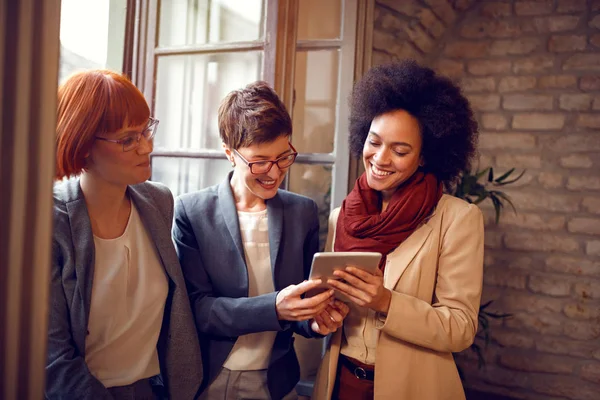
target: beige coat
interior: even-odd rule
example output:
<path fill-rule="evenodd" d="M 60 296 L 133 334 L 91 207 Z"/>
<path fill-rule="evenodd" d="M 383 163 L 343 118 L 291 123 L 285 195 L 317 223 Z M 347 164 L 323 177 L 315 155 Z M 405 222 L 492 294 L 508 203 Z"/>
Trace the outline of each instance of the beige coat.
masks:
<path fill-rule="evenodd" d="M 477 318 L 482 288 L 484 235 L 483 218 L 479 208 L 455 197 L 443 195 L 431 217 L 397 248 L 388 255 L 384 276 L 384 286 L 392 291 L 391 304 L 386 318 L 377 318 L 377 328 L 380 332 L 376 354 L 375 399 L 412 400 L 458 400 L 466 398 L 452 354 L 468 348 L 472 343 L 477 330 Z M 327 350 L 319 369 L 312 398 L 318 400 L 331 399 L 342 337 L 342 328 L 330 337 Z M 332 250 L 339 209 L 335 209 L 330 215 L 327 248 Z"/>

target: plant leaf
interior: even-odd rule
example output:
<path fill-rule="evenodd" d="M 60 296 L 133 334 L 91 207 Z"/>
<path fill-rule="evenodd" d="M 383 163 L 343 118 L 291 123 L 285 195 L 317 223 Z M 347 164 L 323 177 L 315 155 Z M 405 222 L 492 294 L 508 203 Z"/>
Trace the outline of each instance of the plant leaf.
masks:
<path fill-rule="evenodd" d="M 497 224 L 499 223 L 500 213 L 503 207 L 503 205 L 496 195 L 490 192 L 490 198 L 494 206 L 495 210 L 495 223 Z"/>
<path fill-rule="evenodd" d="M 475 343 L 474 342 L 471 346 L 471 349 L 476 353 L 478 360 L 478 368 L 480 369 L 485 366 L 485 360 L 482 353 L 480 346 Z"/>
<path fill-rule="evenodd" d="M 484 175 L 491 167 L 487 167 L 481 171 L 476 172 L 474 175 L 476 181 Z"/>
<path fill-rule="evenodd" d="M 491 191 L 491 193 L 505 201 L 510 205 L 512 209 L 515 214 L 517 213 L 516 209 L 514 206 L 514 205 L 508 196 L 504 192 L 498 191 Z"/>
<path fill-rule="evenodd" d="M 510 318 L 513 317 L 513 314 L 509 313 L 501 313 L 487 312 L 485 313 L 488 317 L 496 319 Z"/>
<path fill-rule="evenodd" d="M 480 310 L 485 310 L 489 305 L 493 303 L 493 300 L 490 300 L 488 301 L 482 305 L 480 305 Z"/>
<path fill-rule="evenodd" d="M 483 331 L 486 332 L 489 328 L 489 322 L 487 318 L 488 317 L 483 316 L 483 317 L 479 319 L 479 321 Z"/>
<path fill-rule="evenodd" d="M 494 181 L 494 182 L 499 183 L 501 183 L 516 170 L 514 169 L 516 168 L 512 168 L 509 170 L 501 176 Z"/>
<path fill-rule="evenodd" d="M 523 176 L 526 171 L 527 170 L 523 170 L 517 177 L 513 179 L 508 181 L 505 181 L 497 185 L 502 186 L 513 183 L 517 181 Z"/>

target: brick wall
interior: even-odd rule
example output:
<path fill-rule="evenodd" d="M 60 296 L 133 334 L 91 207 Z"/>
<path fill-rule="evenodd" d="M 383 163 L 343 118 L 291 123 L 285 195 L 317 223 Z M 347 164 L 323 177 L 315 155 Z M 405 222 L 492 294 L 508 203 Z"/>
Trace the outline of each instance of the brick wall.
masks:
<path fill-rule="evenodd" d="M 480 122 L 480 167 L 493 166 L 498 173 L 513 167 L 528 170 L 521 182 L 505 188 L 519 212 L 517 216 L 506 210 L 496 227 L 489 207 L 483 207 L 487 214 L 484 300 L 496 299 L 494 310 L 515 314 L 512 319 L 492 324 L 493 340 L 486 352 L 487 368 L 479 371 L 472 353 L 466 352 L 458 359 L 467 376 L 466 386 L 525 399 L 600 399 L 600 111 L 600 1 L 570 0 L 509 1 L 465 0 L 376 0 L 373 42 L 373 64 L 409 57 L 432 66 L 459 82 L 470 99 Z"/>

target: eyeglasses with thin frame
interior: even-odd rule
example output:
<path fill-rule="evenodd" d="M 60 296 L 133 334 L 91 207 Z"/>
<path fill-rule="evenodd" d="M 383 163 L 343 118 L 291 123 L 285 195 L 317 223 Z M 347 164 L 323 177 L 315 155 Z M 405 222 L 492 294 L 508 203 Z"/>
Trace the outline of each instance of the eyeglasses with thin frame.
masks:
<path fill-rule="evenodd" d="M 234 149 L 233 152 L 249 167 L 251 174 L 262 174 L 267 173 L 270 171 L 274 164 L 277 164 L 278 168 L 281 169 L 287 168 L 293 164 L 298 154 L 296 150 L 290 142 L 289 144 L 292 152 L 285 155 L 274 160 L 249 161 L 241 155 L 238 151 Z"/>
<path fill-rule="evenodd" d="M 150 117 L 148 123 L 146 127 L 143 131 L 134 133 L 122 139 L 110 139 L 98 136 L 95 136 L 95 139 L 101 140 L 122 145 L 123 152 L 126 152 L 134 150 L 138 148 L 142 135 L 147 141 L 152 141 L 156 133 L 159 120 L 154 118 Z"/>

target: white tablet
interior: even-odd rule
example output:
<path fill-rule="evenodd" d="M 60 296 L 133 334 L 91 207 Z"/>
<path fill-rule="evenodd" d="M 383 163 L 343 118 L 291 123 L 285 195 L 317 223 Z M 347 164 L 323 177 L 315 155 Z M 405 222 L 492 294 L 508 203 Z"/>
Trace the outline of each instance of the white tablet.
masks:
<path fill-rule="evenodd" d="M 331 287 L 326 283 L 327 279 L 341 279 L 332 274 L 336 270 L 345 269 L 346 266 L 353 266 L 364 270 L 373 273 L 377 270 L 382 254 L 375 252 L 322 252 L 314 254 L 309 279 L 321 279 L 322 283 L 316 288 L 306 293 L 306 297 L 311 297 Z M 346 296 L 336 291 L 335 297 L 340 300 L 345 302 L 350 301 Z"/>

